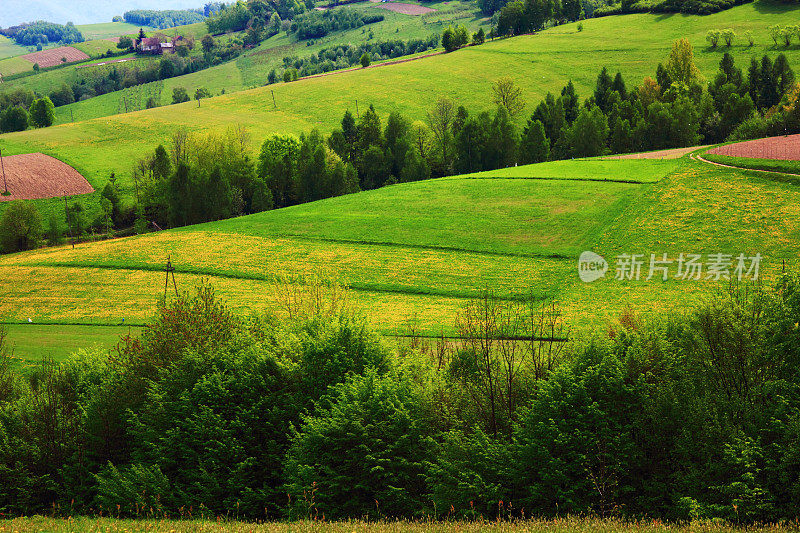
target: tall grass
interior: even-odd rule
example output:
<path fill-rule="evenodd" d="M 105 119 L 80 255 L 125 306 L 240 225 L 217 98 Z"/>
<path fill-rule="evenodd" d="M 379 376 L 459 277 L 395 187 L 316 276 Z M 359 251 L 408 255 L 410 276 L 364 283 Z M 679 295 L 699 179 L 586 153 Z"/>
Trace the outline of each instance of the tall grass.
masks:
<path fill-rule="evenodd" d="M 380 533 L 518 533 L 684 533 L 725 533 L 744 532 L 745 528 L 721 522 L 695 522 L 684 524 L 670 524 L 652 520 L 631 522 L 611 519 L 577 518 L 569 517 L 549 520 L 493 521 L 477 521 L 473 522 L 451 521 L 446 522 L 416 521 L 376 522 L 352 521 L 334 522 L 312 521 L 252 523 L 222 520 L 196 520 L 184 521 L 164 519 L 142 520 L 120 520 L 109 518 L 88 518 L 82 517 L 62 519 L 41 517 L 32 517 L 0 522 L 0 533 L 50 532 L 55 533 L 91 532 L 164 533 L 192 532 L 196 533 L 215 532 L 238 533 L 310 533 L 314 532 L 349 533 L 355 532 Z M 746 527 L 746 531 L 753 533 L 779 533 L 798 530 L 798 523 L 793 523 Z"/>

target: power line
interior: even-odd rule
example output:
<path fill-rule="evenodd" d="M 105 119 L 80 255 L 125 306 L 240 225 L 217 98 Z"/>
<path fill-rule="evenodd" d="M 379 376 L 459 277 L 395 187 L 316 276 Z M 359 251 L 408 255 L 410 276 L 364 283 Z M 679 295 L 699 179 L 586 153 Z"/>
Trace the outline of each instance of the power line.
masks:
<path fill-rule="evenodd" d="M 6 178 L 6 174 L 4 168 L 4 163 L 2 155 L 2 149 L 0 149 L 0 167 L 2 167 L 2 171 L 4 184 L 4 191 L 3 195 L 5 196 L 9 196 L 10 194 L 8 190 Z"/>

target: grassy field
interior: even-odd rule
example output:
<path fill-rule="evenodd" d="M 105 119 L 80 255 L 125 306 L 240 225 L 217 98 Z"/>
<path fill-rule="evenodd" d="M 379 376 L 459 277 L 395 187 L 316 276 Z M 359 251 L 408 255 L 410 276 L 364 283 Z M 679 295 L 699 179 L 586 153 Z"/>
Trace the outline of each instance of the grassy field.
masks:
<path fill-rule="evenodd" d="M 747 158 L 705 153 L 701 155 L 709 161 L 737 167 L 771 171 L 779 173 L 800 174 L 800 162 L 796 161 L 786 160 Z"/>
<path fill-rule="evenodd" d="M 62 360 L 71 354 L 83 349 L 109 349 L 115 346 L 121 337 L 129 333 L 134 334 L 138 332 L 138 328 L 122 326 L 51 325 L 31 324 L 11 324 L 6 326 L 8 334 L 6 340 L 16 367 L 23 370 L 28 367 L 37 365 L 45 358 L 51 358 L 55 360 Z"/>
<path fill-rule="evenodd" d="M 0 36 L 0 60 L 7 58 L 16 56 L 28 53 L 27 48 L 16 44 L 13 40 L 8 38 L 4 36 Z"/>
<path fill-rule="evenodd" d="M 303 521 L 288 523 L 273 522 L 256 524 L 232 521 L 193 520 L 189 521 L 163 520 L 118 520 L 106 518 L 95 519 L 85 518 L 56 519 L 40 517 L 0 521 L 0 533 L 36 533 L 45 531 L 55 533 L 94 533 L 129 532 L 178 533 L 183 532 L 206 533 L 314 533 L 318 532 L 347 533 L 358 532 L 373 533 L 579 533 L 734 533 L 747 531 L 754 533 L 780 533 L 798 530 L 794 524 L 775 526 L 750 526 L 745 529 L 730 524 L 706 522 L 694 522 L 685 525 L 667 524 L 657 521 L 627 522 L 615 520 L 565 518 L 548 520 L 449 522 L 407 521 L 375 522 L 347 521 L 343 522 Z"/>
<path fill-rule="evenodd" d="M 108 39 L 125 35 L 137 34 L 140 27 L 136 25 L 123 22 L 111 22 L 107 23 L 103 23 L 83 25 L 76 25 L 77 29 L 81 32 L 87 41 L 103 39 Z M 146 31 L 150 29 L 145 27 Z"/>
<path fill-rule="evenodd" d="M 683 15 L 634 15 L 596 19 L 584 23 L 584 30 L 578 33 L 576 24 L 564 25 L 541 32 L 533 41 L 509 48 L 501 47 L 491 56 L 472 56 L 470 66 L 489 58 L 499 61 L 498 68 L 523 74 L 537 99 L 548 90 L 557 90 L 571 76 L 583 94 L 594 86 L 596 73 L 583 68 L 588 64 L 606 64 L 609 68 L 622 70 L 629 82 L 639 82 L 644 75 L 652 75 L 658 62 L 663 60 L 673 39 L 688 36 L 695 46 L 698 63 L 707 78 L 711 79 L 723 52 L 729 50 L 742 65 L 753 55 L 786 53 L 791 61 L 797 58 L 800 47 L 776 48 L 768 34 L 767 26 L 792 20 L 797 8 L 768 2 L 758 2 L 706 17 Z M 338 32 L 315 41 L 312 47 L 280 33 L 236 60 L 207 70 L 167 81 L 170 95 L 173 86 L 185 86 L 191 91 L 204 85 L 216 94 L 225 89 L 228 93 L 262 86 L 270 70 L 281 63 L 283 56 L 309 55 L 323 47 L 367 41 L 372 33 L 374 41 L 398 38 L 426 37 L 441 30 L 453 20 L 475 29 L 480 21 L 478 12 L 456 2 L 441 2 L 431 4 L 438 12 L 420 17 L 412 17 L 382 10 L 369 3 L 357 4 L 351 8 L 385 14 L 385 21 L 347 32 Z M 710 49 L 705 40 L 707 29 L 730 27 L 741 33 L 750 29 L 755 34 L 755 45 L 751 47 L 740 40 L 731 48 Z M 75 104 L 74 114 L 85 119 L 116 113 L 117 106 L 105 100 L 119 100 L 114 94 Z M 606 35 L 624 34 L 626 40 L 609 45 Z M 460 64 L 449 65 L 457 76 L 463 73 Z M 510 63 L 499 54 L 516 56 L 517 61 Z M 435 86 L 441 86 L 439 79 L 424 76 Z M 64 122 L 67 116 L 65 108 L 58 118 Z M 469 102 L 474 95 L 464 95 Z M 476 71 L 474 77 L 480 79 L 480 72 Z"/>
<path fill-rule="evenodd" d="M 384 15 L 384 21 L 348 31 L 335 32 L 323 38 L 310 41 L 300 41 L 283 33 L 272 37 L 233 61 L 195 73 L 166 80 L 161 102 L 165 105 L 171 102 L 172 88 L 185 86 L 191 95 L 197 87 L 204 87 L 218 95 L 223 89 L 228 93 L 264 86 L 270 70 L 282 67 L 284 57 L 294 56 L 303 57 L 332 46 L 399 39 L 426 38 L 432 34 L 439 33 L 451 22 L 463 24 L 475 32 L 481 22 L 488 32 L 489 27 L 485 21 L 479 18 L 479 13 L 475 5 L 457 0 L 427 3 L 438 11 L 421 17 L 408 16 L 381 9 L 369 2 L 347 6 L 349 9 L 372 14 L 379 13 Z M 116 114 L 119 109 L 120 93 L 112 93 L 57 109 L 57 124 L 71 121 L 73 116 L 79 121 Z M 182 35 L 194 35 L 198 39 L 207 33 L 205 23 L 178 28 Z M 175 30 L 165 30 L 170 34 Z"/>
<path fill-rule="evenodd" d="M 609 159 L 596 158 L 581 160 L 580 165 L 568 160 L 548 162 L 541 164 L 507 168 L 470 174 L 466 177 L 478 179 L 487 179 L 496 178 L 519 179 L 583 180 L 587 179 L 609 181 L 635 181 L 641 183 L 651 183 L 659 180 L 674 171 L 679 162 L 675 160 L 661 160 Z"/>
<path fill-rule="evenodd" d="M 246 313 L 275 309 L 283 283 L 301 284 L 315 276 L 333 277 L 353 289 L 354 298 L 381 333 L 404 332 L 412 319 L 428 334 L 450 329 L 458 309 L 486 288 L 503 298 L 517 300 L 527 294 L 560 301 L 571 322 L 580 330 L 614 319 L 627 306 L 652 316 L 682 308 L 717 288 L 719 284 L 675 281 L 619 282 L 609 277 L 586 286 L 576 277 L 576 255 L 589 248 L 609 258 L 622 253 L 761 253 L 768 258 L 762 273 L 773 280 L 783 260 L 793 267 L 800 251 L 800 189 L 765 175 L 727 170 L 684 158 L 677 160 L 575 160 L 397 186 L 238 219 L 127 239 L 7 256 L 0 259 L 1 275 L 16 282 L 0 286 L 0 316 L 7 320 L 46 323 L 113 325 L 146 321 L 163 289 L 163 264 L 171 254 L 182 290 L 209 276 L 233 308 Z M 344 110 L 373 103 L 383 118 L 393 109 L 419 120 L 439 95 L 448 95 L 474 112 L 485 108 L 492 80 L 512 72 L 531 109 L 547 90 L 557 90 L 572 76 L 582 97 L 588 94 L 596 76 L 585 64 L 621 69 L 630 83 L 653 71 L 675 38 L 688 35 L 695 45 L 698 64 L 707 78 L 713 74 L 722 52 L 704 47 L 705 30 L 717 27 L 753 28 L 757 45 L 732 47 L 741 65 L 751 55 L 781 52 L 767 42 L 766 27 L 797 14 L 794 8 L 758 2 L 706 17 L 675 15 L 635 15 L 587 20 L 581 33 L 571 25 L 407 63 L 354 71 L 215 97 L 198 106 L 195 102 L 100 118 L 40 130 L 0 136 L 3 154 L 44 151 L 76 167 L 99 190 L 114 171 L 126 197 L 134 195 L 129 173 L 134 161 L 162 142 L 180 125 L 201 132 L 242 124 L 251 132 L 254 148 L 271 132 L 299 133 L 319 126 L 325 133 L 337 125 Z M 200 73 L 209 84 L 241 83 L 241 69 L 229 73 L 232 63 Z M 44 215 L 63 212 L 62 201 L 36 201 Z M 90 212 L 98 208 L 97 193 L 80 198 Z M 267 42 L 265 56 L 283 57 Z M 608 35 L 619 33 L 626 38 L 609 43 Z M 790 48 L 790 61 L 800 58 L 797 47 Z"/>
<path fill-rule="evenodd" d="M 798 12 L 796 7 L 757 2 L 705 17 L 682 15 L 633 15 L 587 20 L 581 33 L 573 25 L 564 25 L 538 34 L 493 42 L 452 53 L 384 67 L 364 69 L 286 84 L 282 83 L 232 94 L 232 90 L 243 87 L 242 72 L 260 68 L 251 56 L 185 77 L 166 80 L 161 99 L 169 98 L 173 85 L 206 85 L 215 93 L 224 88 L 227 94 L 205 101 L 200 109 L 194 102 L 133 113 L 86 120 L 86 106 L 106 106 L 104 113 L 118 111 L 120 94 L 112 94 L 58 109 L 62 121 L 71 109 L 77 122 L 47 129 L 0 136 L 4 154 L 44 151 L 81 169 L 93 185 L 100 188 L 113 170 L 131 195 L 130 170 L 135 160 L 168 138 L 174 129 L 183 125 L 196 131 L 224 128 L 235 122 L 247 126 L 257 147 L 270 132 L 298 133 L 317 126 L 326 132 L 335 127 L 346 109 L 355 110 L 356 99 L 362 107 L 372 103 L 383 117 L 395 109 L 415 119 L 423 119 L 427 110 L 440 95 L 450 96 L 474 111 L 485 109 L 493 80 L 509 73 L 522 88 L 530 112 L 547 91 L 557 90 L 572 77 L 581 96 L 587 96 L 594 87 L 596 72 L 584 66 L 606 64 L 612 71 L 621 70 L 631 85 L 655 70 L 656 62 L 664 60 L 673 39 L 686 35 L 695 44 L 697 62 L 707 79 L 712 76 L 723 51 L 707 49 L 704 38 L 708 28 L 735 27 L 738 32 L 753 28 L 757 44 L 751 48 L 735 43 L 732 52 L 741 66 L 751 55 L 776 54 L 784 50 L 774 48 L 767 34 L 768 25 L 789 20 Z M 267 43 L 264 68 L 284 55 L 277 43 Z M 792 46 L 786 53 L 794 64 L 800 64 L 800 48 Z M 607 35 L 622 34 L 626 38 L 609 43 Z M 86 149 L 88 139 L 92 141 L 92 150 Z M 277 109 L 271 104 L 274 91 Z M 392 25 L 389 18 L 381 24 Z"/>
<path fill-rule="evenodd" d="M 569 161 L 558 165 L 563 175 L 580 179 L 529 179 L 553 174 L 553 163 L 516 168 L 522 179 L 475 179 L 467 176 L 398 185 L 245 217 L 130 238 L 34 251 L 0 257 L 0 276 L 14 282 L 0 285 L 0 315 L 11 321 L 62 324 L 141 324 L 152 316 L 155 302 L 164 295 L 164 268 L 168 255 L 174 263 L 179 290 L 187 290 L 207 278 L 231 307 L 241 313 L 280 311 L 282 290 L 320 278 L 333 279 L 351 288 L 352 299 L 376 329 L 387 335 L 407 332 L 412 321 L 426 335 L 451 331 L 455 315 L 471 299 L 489 289 L 502 299 L 514 301 L 530 297 L 560 303 L 568 323 L 580 334 L 614 321 L 628 306 L 644 316 L 658 316 L 693 305 L 726 285 L 721 281 L 646 280 L 648 264 L 644 264 L 641 281 L 614 280 L 614 258 L 619 254 L 668 254 L 672 259 L 681 253 L 763 254 L 762 279 L 774 281 L 783 266 L 795 268 L 800 250 L 800 188 L 751 173 L 723 169 L 685 158 L 674 160 Z M 577 256 L 588 249 L 607 258 L 612 268 L 605 278 L 587 285 L 577 278 Z M 602 181 L 612 175 L 624 182 Z"/>

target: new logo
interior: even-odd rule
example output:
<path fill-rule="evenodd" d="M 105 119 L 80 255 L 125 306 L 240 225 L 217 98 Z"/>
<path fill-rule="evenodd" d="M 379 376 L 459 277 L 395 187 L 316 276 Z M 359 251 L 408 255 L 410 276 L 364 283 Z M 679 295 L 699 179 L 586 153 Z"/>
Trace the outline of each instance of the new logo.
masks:
<path fill-rule="evenodd" d="M 581 282 L 590 283 L 604 277 L 608 269 L 608 263 L 602 256 L 590 251 L 585 251 L 579 256 L 578 267 L 578 271 Z"/>

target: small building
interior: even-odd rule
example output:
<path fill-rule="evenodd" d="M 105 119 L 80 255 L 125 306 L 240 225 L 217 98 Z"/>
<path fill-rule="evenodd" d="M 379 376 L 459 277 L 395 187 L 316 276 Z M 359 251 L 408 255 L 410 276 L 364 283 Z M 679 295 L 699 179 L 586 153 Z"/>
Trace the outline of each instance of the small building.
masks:
<path fill-rule="evenodd" d="M 140 53 L 145 54 L 160 55 L 166 53 L 173 53 L 175 49 L 174 43 L 170 42 L 162 42 L 157 38 L 145 38 L 140 40 L 136 50 Z"/>
<path fill-rule="evenodd" d="M 162 53 L 161 42 L 156 38 L 144 38 L 139 41 L 137 48 L 138 52 L 146 54 L 152 54 L 156 55 Z"/>

